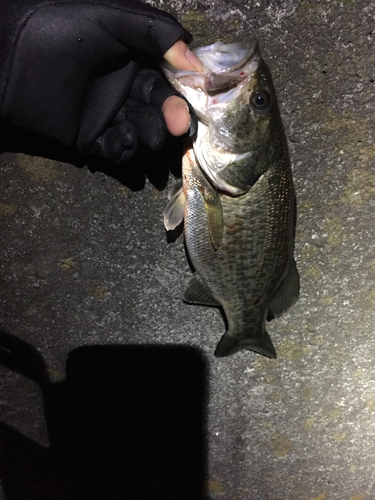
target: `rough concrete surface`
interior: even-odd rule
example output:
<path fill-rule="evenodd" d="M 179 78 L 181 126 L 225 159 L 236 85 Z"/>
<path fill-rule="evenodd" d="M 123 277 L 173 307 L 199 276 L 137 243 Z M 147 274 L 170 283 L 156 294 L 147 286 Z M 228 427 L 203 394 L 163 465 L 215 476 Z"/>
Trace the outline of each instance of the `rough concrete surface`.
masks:
<path fill-rule="evenodd" d="M 278 354 L 276 361 L 246 351 L 224 359 L 216 359 L 212 352 L 226 328 L 219 310 L 183 304 L 180 297 L 191 276 L 181 236 L 173 242 L 166 237 L 161 214 L 174 178 L 163 156 L 151 157 L 146 170 L 118 173 L 17 152 L 4 152 L 0 158 L 1 281 L 0 286 L 0 360 L 1 475 L 5 499 L 107 499 L 316 500 L 375 500 L 375 343 L 374 336 L 375 274 L 375 3 L 369 0 L 345 1 L 166 0 L 152 3 L 173 13 L 195 36 L 194 47 L 219 40 L 230 42 L 256 35 L 273 76 L 290 148 L 298 202 L 296 257 L 301 277 L 301 296 L 296 306 L 268 326 Z"/>

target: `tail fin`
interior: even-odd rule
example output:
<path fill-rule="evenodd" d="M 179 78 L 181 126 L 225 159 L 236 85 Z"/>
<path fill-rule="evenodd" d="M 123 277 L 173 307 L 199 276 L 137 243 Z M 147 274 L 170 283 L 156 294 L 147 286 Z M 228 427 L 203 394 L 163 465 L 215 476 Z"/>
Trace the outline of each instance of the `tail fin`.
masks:
<path fill-rule="evenodd" d="M 267 331 L 264 330 L 260 337 L 255 339 L 248 336 L 246 338 L 234 336 L 227 331 L 223 336 L 217 346 L 214 354 L 218 357 L 223 357 L 231 355 L 243 349 L 251 350 L 267 357 L 275 359 L 277 357 L 276 352 L 269 335 Z"/>

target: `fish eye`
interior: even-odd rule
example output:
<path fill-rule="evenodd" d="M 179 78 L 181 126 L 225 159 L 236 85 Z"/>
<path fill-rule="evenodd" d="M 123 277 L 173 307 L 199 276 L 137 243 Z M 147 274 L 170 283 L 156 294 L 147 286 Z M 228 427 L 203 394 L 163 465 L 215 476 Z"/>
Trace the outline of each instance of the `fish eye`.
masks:
<path fill-rule="evenodd" d="M 251 100 L 254 107 L 259 110 L 264 110 L 268 108 L 270 100 L 269 95 L 268 93 L 261 91 L 255 91 L 253 95 Z"/>

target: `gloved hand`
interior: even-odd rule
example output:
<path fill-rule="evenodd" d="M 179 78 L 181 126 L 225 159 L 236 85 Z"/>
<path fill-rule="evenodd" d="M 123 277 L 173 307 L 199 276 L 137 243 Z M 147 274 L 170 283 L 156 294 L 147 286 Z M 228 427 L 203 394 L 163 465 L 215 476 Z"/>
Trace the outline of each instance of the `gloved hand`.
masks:
<path fill-rule="evenodd" d="M 4 126 L 17 127 L 52 138 L 71 148 L 118 162 L 126 160 L 135 153 L 139 141 L 156 150 L 162 147 L 167 131 L 167 126 L 161 109 L 167 98 L 177 94 L 166 82 L 159 72 L 148 68 L 148 60 L 158 61 L 179 38 L 188 44 L 193 38 L 171 15 L 134 0 L 0 0 L 0 123 Z M 196 126 L 196 117 L 190 105 L 191 122 L 190 133 Z"/>

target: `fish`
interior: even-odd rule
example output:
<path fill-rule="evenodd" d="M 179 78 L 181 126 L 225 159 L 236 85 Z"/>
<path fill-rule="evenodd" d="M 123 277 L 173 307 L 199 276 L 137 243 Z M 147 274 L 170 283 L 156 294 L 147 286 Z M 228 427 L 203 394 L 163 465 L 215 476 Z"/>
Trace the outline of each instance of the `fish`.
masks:
<path fill-rule="evenodd" d="M 164 214 L 164 225 L 167 230 L 173 230 L 184 220 L 184 235 L 187 252 L 194 269 L 194 275 L 185 292 L 183 300 L 188 303 L 221 308 L 226 320 L 227 329 L 216 347 L 215 356 L 224 357 L 246 349 L 270 358 L 276 358 L 276 352 L 265 323 L 281 315 L 297 302 L 300 288 L 300 279 L 294 255 L 296 216 L 296 198 L 286 138 L 270 70 L 262 58 L 257 40 L 250 39 L 244 43 L 225 44 L 220 41 L 194 51 L 205 67 L 202 73 L 179 70 L 163 62 L 163 72 L 173 88 L 186 98 L 195 110 L 198 118 L 198 129 L 195 137 L 187 143 L 182 162 L 182 181 L 172 189 Z"/>

